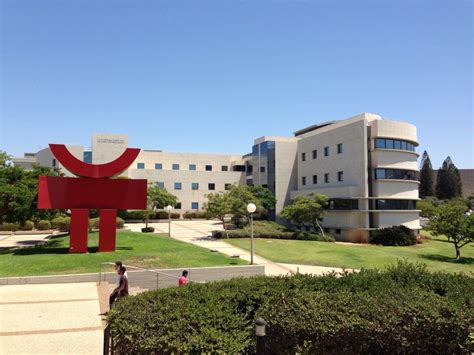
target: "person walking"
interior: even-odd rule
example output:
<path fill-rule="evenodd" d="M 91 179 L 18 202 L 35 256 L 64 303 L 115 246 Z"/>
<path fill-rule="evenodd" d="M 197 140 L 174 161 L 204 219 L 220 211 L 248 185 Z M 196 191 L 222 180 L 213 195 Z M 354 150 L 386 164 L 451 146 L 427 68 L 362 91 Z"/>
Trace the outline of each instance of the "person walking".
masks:
<path fill-rule="evenodd" d="M 188 272 L 189 271 L 185 270 L 182 272 L 182 276 L 179 278 L 178 283 L 179 286 L 183 286 L 187 284 L 188 280 L 187 278 L 188 276 Z"/>

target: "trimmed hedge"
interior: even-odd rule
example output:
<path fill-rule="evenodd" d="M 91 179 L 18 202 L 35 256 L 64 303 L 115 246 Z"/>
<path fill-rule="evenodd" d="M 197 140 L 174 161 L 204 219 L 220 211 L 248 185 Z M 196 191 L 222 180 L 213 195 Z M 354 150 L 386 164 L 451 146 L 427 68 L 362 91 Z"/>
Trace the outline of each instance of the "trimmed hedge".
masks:
<path fill-rule="evenodd" d="M 89 221 L 89 230 L 98 229 L 99 229 L 100 219 L 101 218 L 90 218 Z M 124 226 L 124 221 L 122 218 L 118 217 L 116 219 L 116 228 L 118 229 L 122 229 Z"/>
<path fill-rule="evenodd" d="M 50 230 L 51 228 L 51 222 L 48 220 L 40 220 L 37 224 L 37 229 L 40 230 Z"/>
<path fill-rule="evenodd" d="M 117 216 L 123 219 L 124 220 L 144 220 L 145 218 L 145 211 L 140 210 L 138 211 L 118 211 Z M 168 219 L 168 212 L 164 211 L 156 211 L 152 213 L 151 213 L 149 217 L 149 219 Z M 171 213 L 171 219 L 180 219 L 182 214 L 178 213 Z"/>
<path fill-rule="evenodd" d="M 58 217 L 54 218 L 51 222 L 52 228 L 57 229 L 58 229 L 62 232 L 68 232 L 70 228 L 70 217 L 66 216 L 61 216 L 63 217 Z"/>
<path fill-rule="evenodd" d="M 397 225 L 399 226 L 395 226 L 379 229 L 374 231 L 370 239 L 370 244 L 376 244 L 386 246 L 401 246 L 416 245 L 416 237 L 412 231 L 408 228 L 402 225 Z"/>
<path fill-rule="evenodd" d="M 202 211 L 192 212 L 193 211 L 188 211 L 183 214 L 183 218 L 186 219 L 202 219 L 207 218 L 207 216 L 206 212 Z"/>
<path fill-rule="evenodd" d="M 0 231 L 12 231 L 12 232 L 20 230 L 20 228 L 21 228 L 19 223 L 9 223 L 8 222 L 0 224 Z"/>
<path fill-rule="evenodd" d="M 29 231 L 33 230 L 35 226 L 33 221 L 29 220 L 27 220 L 27 222 L 26 220 L 21 228 L 22 230 Z"/>
<path fill-rule="evenodd" d="M 425 266 L 400 262 L 384 271 L 363 270 L 359 273 L 345 273 L 340 277 L 334 273 L 321 277 L 306 275 L 279 277 L 257 277 L 202 284 L 190 284 L 185 287 L 151 291 L 121 300 L 109 313 L 108 320 L 118 352 L 127 353 L 255 353 L 254 320 L 260 316 L 268 322 L 266 344 L 268 354 L 316 354 L 365 353 L 370 354 L 393 353 L 412 353 L 441 354 L 468 353 L 474 349 L 470 335 L 474 317 L 474 280 L 466 275 L 428 272 Z"/>

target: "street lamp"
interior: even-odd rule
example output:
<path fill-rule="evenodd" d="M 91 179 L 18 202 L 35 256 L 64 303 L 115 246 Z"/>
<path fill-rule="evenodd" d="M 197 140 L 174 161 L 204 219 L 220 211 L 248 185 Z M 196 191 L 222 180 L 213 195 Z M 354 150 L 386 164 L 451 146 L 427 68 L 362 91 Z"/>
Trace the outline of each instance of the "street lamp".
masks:
<path fill-rule="evenodd" d="M 169 205 L 164 208 L 168 213 L 169 230 L 168 232 L 170 238 L 171 236 L 171 211 L 173 207 L 170 205 Z"/>
<path fill-rule="evenodd" d="M 265 338 L 266 334 L 265 330 L 267 323 L 264 319 L 260 318 L 258 318 L 255 322 L 255 331 L 257 342 L 257 347 L 256 351 L 257 355 L 264 355 L 265 353 Z"/>
<path fill-rule="evenodd" d="M 247 206 L 247 210 L 250 215 L 251 231 L 251 249 L 250 247 L 251 255 L 251 260 L 250 262 L 252 266 L 254 264 L 253 257 L 254 253 L 253 252 L 253 238 L 254 234 L 253 229 L 253 214 L 256 210 L 256 205 L 252 203 L 249 203 Z"/>

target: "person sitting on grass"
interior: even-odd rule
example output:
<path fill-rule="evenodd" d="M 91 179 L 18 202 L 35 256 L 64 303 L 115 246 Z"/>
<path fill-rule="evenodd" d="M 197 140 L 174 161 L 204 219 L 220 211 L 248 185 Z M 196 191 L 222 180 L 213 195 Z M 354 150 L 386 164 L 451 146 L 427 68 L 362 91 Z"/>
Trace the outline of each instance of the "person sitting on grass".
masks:
<path fill-rule="evenodd" d="M 180 286 L 186 285 L 188 281 L 187 279 L 188 273 L 187 269 L 186 271 L 185 269 L 182 273 L 182 275 L 179 279 L 178 284 Z"/>

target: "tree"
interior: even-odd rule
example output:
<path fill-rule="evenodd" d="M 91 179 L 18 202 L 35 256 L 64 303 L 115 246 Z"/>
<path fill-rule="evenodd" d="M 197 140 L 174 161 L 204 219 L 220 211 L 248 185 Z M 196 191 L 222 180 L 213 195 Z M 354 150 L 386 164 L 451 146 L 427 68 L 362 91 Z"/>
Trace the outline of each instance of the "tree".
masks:
<path fill-rule="evenodd" d="M 146 226 L 144 227 L 148 228 L 148 224 L 150 217 L 155 209 L 162 209 L 169 205 L 173 207 L 177 204 L 177 197 L 169 192 L 165 189 L 153 185 L 149 185 L 147 192 L 147 209 L 143 211 L 143 217 L 145 221 Z"/>
<path fill-rule="evenodd" d="M 422 156 L 420 172 L 420 179 L 419 194 L 422 199 L 428 196 L 434 196 L 433 168 L 428 154 L 426 150 L 425 150 Z"/>
<path fill-rule="evenodd" d="M 207 195 L 208 202 L 204 206 L 206 213 L 209 218 L 217 218 L 222 222 L 225 233 L 228 239 L 228 234 L 225 222 L 225 217 L 232 212 L 232 199 L 229 193 L 225 192 L 220 192 L 218 193 L 211 193 Z"/>
<path fill-rule="evenodd" d="M 287 205 L 281 212 L 281 217 L 297 225 L 311 225 L 315 230 L 319 230 L 324 237 L 324 232 L 320 223 L 323 221 L 324 209 L 328 204 L 329 200 L 327 196 L 318 194 L 311 194 L 308 196 L 303 196 L 301 195 L 296 197 L 291 204 Z"/>
<path fill-rule="evenodd" d="M 456 260 L 461 260 L 460 249 L 464 246 L 474 241 L 474 214 L 470 213 L 466 213 L 466 206 L 458 202 L 449 202 L 439 206 L 434 216 L 430 221 L 427 228 L 435 235 L 445 235 L 450 243 L 454 245 L 456 256 Z"/>
<path fill-rule="evenodd" d="M 11 162 L 11 157 L 7 152 L 0 150 L 0 168 L 3 167 L 9 166 Z"/>
<path fill-rule="evenodd" d="M 441 168 L 438 170 L 436 186 L 436 194 L 437 198 L 442 199 L 449 199 L 462 196 L 462 184 L 459 172 L 449 156 L 444 160 Z"/>
<path fill-rule="evenodd" d="M 274 194 L 267 188 L 262 186 L 251 186 L 249 189 L 254 196 L 260 200 L 260 205 L 267 211 L 273 211 L 275 210 L 275 206 L 277 201 Z"/>
<path fill-rule="evenodd" d="M 232 186 L 228 193 L 229 193 L 231 205 L 231 212 L 233 215 L 236 224 L 240 224 L 241 218 L 245 216 L 248 219 L 247 205 L 250 203 L 254 203 L 257 207 L 257 209 L 262 209 L 261 202 L 250 190 L 250 186 L 244 185 L 232 185 Z"/>

